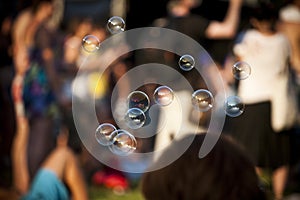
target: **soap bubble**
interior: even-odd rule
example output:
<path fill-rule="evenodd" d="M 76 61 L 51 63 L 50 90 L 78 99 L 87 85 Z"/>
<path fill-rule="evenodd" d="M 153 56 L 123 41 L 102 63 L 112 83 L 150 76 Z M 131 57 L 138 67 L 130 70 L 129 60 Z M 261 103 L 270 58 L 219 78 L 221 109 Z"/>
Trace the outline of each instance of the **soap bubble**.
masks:
<path fill-rule="evenodd" d="M 181 56 L 178 63 L 181 69 L 185 71 L 189 71 L 193 69 L 195 64 L 194 58 L 192 56 L 188 55 L 184 55 L 182 56 Z"/>
<path fill-rule="evenodd" d="M 125 122 L 129 128 L 133 129 L 137 129 L 142 127 L 145 123 L 146 119 L 146 115 L 145 114 L 141 109 L 137 108 L 130 108 L 127 112 L 125 116 Z"/>
<path fill-rule="evenodd" d="M 145 112 L 147 111 L 150 105 L 150 101 L 148 95 L 145 93 L 141 91 L 134 91 L 130 93 L 127 98 L 129 110 L 131 108 L 138 108 Z"/>
<path fill-rule="evenodd" d="M 162 106 L 166 106 L 170 104 L 171 104 L 174 98 L 174 94 L 172 89 L 167 86 L 160 86 L 155 89 L 153 97 L 154 97 L 154 100 L 158 105 Z"/>
<path fill-rule="evenodd" d="M 249 64 L 245 62 L 241 61 L 240 61 L 238 62 L 237 62 L 233 65 L 232 72 L 234 76 L 237 80 L 243 80 L 249 77 L 251 73 L 251 68 Z"/>
<path fill-rule="evenodd" d="M 113 153 L 117 155 L 124 156 L 128 155 L 137 149 L 137 142 L 134 136 L 127 131 L 123 129 L 119 129 L 113 132 L 115 133 L 112 133 L 116 136 L 113 138 L 113 142 L 109 147 L 109 148 L 111 151 Z"/>
<path fill-rule="evenodd" d="M 225 111 L 226 114 L 231 117 L 236 117 L 241 115 L 244 111 L 245 106 L 242 101 L 238 96 L 230 96 L 226 98 L 224 107 Z"/>
<path fill-rule="evenodd" d="M 83 38 L 82 42 L 82 46 L 84 50 L 90 53 L 94 53 L 95 52 L 99 49 L 100 45 L 100 41 L 99 40 L 96 36 L 92 35 L 87 35 Z"/>
<path fill-rule="evenodd" d="M 211 92 L 205 89 L 200 89 L 195 91 L 194 91 L 192 95 L 192 104 L 195 109 L 202 112 L 205 112 L 209 110 L 213 107 L 214 99 L 214 98 Z"/>
<path fill-rule="evenodd" d="M 115 126 L 109 123 L 103 123 L 98 126 L 95 132 L 95 137 L 99 144 L 106 146 L 111 145 L 113 141 L 112 140 L 114 136 L 113 133 L 116 129 L 117 130 Z"/>
<path fill-rule="evenodd" d="M 114 16 L 110 18 L 107 23 L 107 27 L 110 33 L 112 34 L 116 34 L 124 31 L 125 29 L 125 22 L 122 17 L 116 16 Z"/>

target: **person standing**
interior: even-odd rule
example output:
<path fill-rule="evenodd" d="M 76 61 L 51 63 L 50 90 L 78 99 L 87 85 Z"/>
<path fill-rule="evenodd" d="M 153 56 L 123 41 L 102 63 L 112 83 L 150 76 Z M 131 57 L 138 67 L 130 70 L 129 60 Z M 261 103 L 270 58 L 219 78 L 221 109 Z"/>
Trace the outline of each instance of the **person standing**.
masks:
<path fill-rule="evenodd" d="M 17 140 L 19 134 L 26 134 L 25 131 L 29 131 L 27 140 L 28 144 L 28 160 L 30 179 L 34 175 L 42 162 L 55 146 L 55 139 L 58 133 L 57 129 L 60 115 L 56 96 L 59 87 L 57 78 L 56 69 L 57 65 L 54 52 L 59 53 L 57 49 L 52 45 L 57 45 L 57 35 L 48 29 L 47 24 L 53 13 L 53 2 L 50 0 L 37 0 L 25 12 L 26 17 L 20 18 L 27 22 L 26 27 L 22 27 L 24 35 L 14 38 L 20 41 L 14 40 L 14 47 L 17 53 L 15 60 L 16 73 L 12 90 L 14 99 L 14 103 L 16 111 L 16 122 L 17 130 L 14 140 Z M 29 126 L 29 129 L 22 129 L 17 127 Z M 17 35 L 17 29 L 13 29 Z M 14 28 L 21 28 L 19 25 Z M 29 123 L 27 126 L 22 123 Z M 28 120 L 23 120 L 24 117 Z"/>
<path fill-rule="evenodd" d="M 271 171 L 273 192 L 276 199 L 282 199 L 284 194 L 286 182 L 288 177 L 289 153 L 289 134 L 296 122 L 297 108 L 295 92 L 291 81 L 290 56 L 290 45 L 288 39 L 276 29 L 278 11 L 273 5 L 267 4 L 260 4 L 254 8 L 250 20 L 251 28 L 240 33 L 241 40 L 234 45 L 233 52 L 237 60 L 248 63 L 251 67 L 251 74 L 247 79 L 239 80 L 236 93 L 243 101 L 245 105 L 245 111 L 240 117 L 228 119 L 231 123 L 229 131 L 246 149 L 256 166 L 257 173 L 261 175 L 263 169 L 270 169 Z"/>
<path fill-rule="evenodd" d="M 200 44 L 205 50 L 208 46 L 207 45 L 208 39 L 233 39 L 237 33 L 239 22 L 240 11 L 242 4 L 242 0 L 230 0 L 224 19 L 222 21 L 210 20 L 204 17 L 194 13 L 192 13 L 192 9 L 198 5 L 199 1 L 195 0 L 171 0 L 168 5 L 168 17 L 158 19 L 153 22 L 154 26 L 171 29 L 177 31 L 186 35 Z M 166 124 L 156 136 L 154 149 L 156 150 L 164 147 L 170 144 L 175 137 L 181 125 L 180 123 L 181 119 L 184 126 L 182 133 L 183 134 L 193 131 L 199 128 L 203 130 L 207 128 L 207 122 L 211 112 L 202 112 L 195 113 L 191 103 L 190 103 L 192 94 L 190 91 L 180 88 L 180 86 L 185 84 L 185 80 L 172 77 L 176 82 L 179 88 L 174 91 L 175 96 L 181 101 L 180 105 L 185 105 L 183 111 L 178 103 L 174 101 L 167 107 L 162 108 L 158 118 L 161 119 L 165 116 L 172 116 L 172 118 L 168 118 L 167 123 L 160 119 L 159 121 Z M 202 77 L 194 73 L 185 73 L 181 71 L 180 72 L 190 83 L 194 89 L 205 88 L 207 87 Z M 161 59 L 169 66 L 178 66 L 179 56 L 168 52 L 164 52 L 162 53 L 158 53 L 157 59 Z M 174 44 L 174 48 L 184 44 L 172 42 Z M 146 57 L 141 56 L 140 58 L 145 59 Z M 171 76 L 166 74 L 166 77 Z M 147 55 L 150 55 L 150 51 Z M 199 120 L 201 121 L 199 125 Z"/>

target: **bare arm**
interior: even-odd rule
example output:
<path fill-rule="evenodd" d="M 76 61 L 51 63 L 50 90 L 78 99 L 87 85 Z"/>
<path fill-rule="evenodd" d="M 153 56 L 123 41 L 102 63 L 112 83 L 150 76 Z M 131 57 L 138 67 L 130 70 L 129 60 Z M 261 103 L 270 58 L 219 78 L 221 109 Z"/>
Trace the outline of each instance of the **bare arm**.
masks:
<path fill-rule="evenodd" d="M 242 2 L 242 0 L 230 0 L 229 6 L 227 10 L 226 15 L 223 21 L 222 22 L 214 21 L 211 22 L 206 30 L 206 35 L 207 37 L 213 39 L 232 38 L 235 36 L 240 20 L 239 22 L 240 13 Z"/>
<path fill-rule="evenodd" d="M 12 158 L 13 180 L 13 184 L 15 189 L 18 193 L 22 195 L 27 193 L 29 188 L 29 173 L 27 159 L 27 143 L 29 135 L 29 130 L 27 118 L 26 118 L 22 116 L 17 116 L 16 119 L 17 125 L 17 129 L 16 134 L 14 137 L 12 149 Z"/>

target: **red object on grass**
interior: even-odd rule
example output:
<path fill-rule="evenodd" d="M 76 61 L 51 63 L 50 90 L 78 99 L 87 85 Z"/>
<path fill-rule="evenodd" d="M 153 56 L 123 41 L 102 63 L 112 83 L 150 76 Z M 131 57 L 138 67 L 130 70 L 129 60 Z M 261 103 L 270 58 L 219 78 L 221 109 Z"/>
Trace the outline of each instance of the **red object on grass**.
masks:
<path fill-rule="evenodd" d="M 125 190 L 127 189 L 129 185 L 128 181 L 124 176 L 117 174 L 106 174 L 106 173 L 102 171 L 95 172 L 92 178 L 92 182 L 96 185 L 103 185 L 107 188 L 108 188 L 112 189 L 117 187 L 122 188 Z"/>

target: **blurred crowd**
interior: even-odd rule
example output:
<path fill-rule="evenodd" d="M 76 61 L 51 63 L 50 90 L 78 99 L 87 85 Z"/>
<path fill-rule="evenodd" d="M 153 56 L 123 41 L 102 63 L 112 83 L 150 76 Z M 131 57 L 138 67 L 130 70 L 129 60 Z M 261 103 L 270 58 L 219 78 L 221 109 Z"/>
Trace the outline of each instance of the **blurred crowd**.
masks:
<path fill-rule="evenodd" d="M 141 6 L 141 1 L 130 0 L 125 2 L 111 0 L 108 9 L 100 20 L 91 13 L 85 16 L 73 14 L 69 7 L 67 16 L 65 12 L 70 1 L 58 0 L 33 0 L 31 1 L 16 1 L 14 9 L 9 9 L 1 17 L 0 50 L 0 187 L 11 189 L 18 195 L 28 199 L 35 198 L 39 189 L 38 185 L 44 176 L 49 179 L 46 169 L 55 171 L 66 187 L 58 186 L 62 200 L 69 195 L 76 199 L 88 199 L 88 186 L 94 184 L 113 188 L 117 194 L 121 194 L 140 181 L 142 174 L 129 174 L 106 166 L 93 157 L 83 144 L 75 126 L 72 111 L 72 98 L 83 99 L 89 97 L 95 98 L 95 103 L 99 124 L 108 122 L 117 126 L 111 106 L 113 89 L 118 86 L 118 97 L 115 105 L 119 107 L 130 92 L 127 83 L 117 85 L 118 80 L 128 71 L 138 65 L 157 62 L 176 67 L 178 60 L 178 55 L 158 50 L 139 50 L 128 52 L 112 62 L 107 69 L 100 69 L 102 60 L 95 57 L 87 57 L 91 54 L 82 48 L 83 38 L 88 35 L 96 36 L 101 43 L 111 36 L 106 26 L 108 18 L 116 14 L 124 18 L 127 29 L 150 26 L 174 29 L 189 36 L 201 44 L 211 57 L 219 70 L 227 93 L 242 97 L 246 108 L 241 117 L 231 118 L 227 116 L 224 131 L 246 149 L 245 154 L 249 155 L 249 163 L 253 164 L 253 171 L 249 170 L 249 174 L 257 174 L 260 178 L 262 191 L 270 190 L 274 198 L 279 200 L 292 193 L 300 193 L 300 161 L 299 146 L 300 138 L 298 113 L 300 89 L 300 0 L 255 1 L 231 0 L 227 1 L 213 0 L 188 0 L 150 1 Z M 137 151 L 143 153 L 151 152 L 163 146 L 170 146 L 176 138 L 173 130 L 178 120 L 178 106 L 160 111 L 162 115 L 173 115 L 172 119 L 159 135 L 149 138 L 138 138 Z M 247 61 L 252 68 L 250 78 L 246 80 L 237 80 L 232 75 L 232 66 L 238 61 Z M 201 114 L 189 110 L 185 117 L 197 122 L 201 120 L 201 124 L 193 124 L 192 129 L 186 128 L 185 132 L 193 132 L 195 126 L 200 126 L 202 131 L 207 130 L 211 112 Z M 154 175 L 148 174 L 143 180 L 143 191 L 147 199 L 159 199 L 153 194 L 158 190 L 151 181 Z M 193 88 L 208 88 L 199 74 L 193 75 L 177 70 L 189 81 Z M 151 97 L 158 84 L 146 84 L 139 88 Z M 190 199 L 202 196 L 190 197 L 179 189 L 173 197 L 177 199 Z M 184 100 L 189 101 L 190 94 L 180 89 L 174 93 Z M 272 185 L 268 187 L 264 181 L 265 170 L 271 171 Z M 167 172 L 158 172 L 159 184 L 166 174 L 166 183 L 171 180 Z M 74 94 L 72 89 L 75 76 L 80 86 Z M 147 4 L 157 10 L 147 14 L 143 12 Z M 222 142 L 213 155 L 218 159 L 225 161 L 215 155 L 224 148 Z M 249 186 L 249 196 L 253 190 L 259 196 L 259 191 Z M 83 76 L 76 77 L 79 69 L 84 70 Z M 240 194 L 234 194 L 230 199 L 238 199 Z M 228 176 L 237 176 L 232 170 Z M 183 162 L 186 167 L 190 165 L 189 161 Z M 83 120 L 88 126 L 88 117 Z M 211 181 L 211 186 L 215 186 L 216 182 Z M 202 199 L 209 199 L 204 194 Z M 102 78 L 97 77 L 101 71 Z M 187 104 L 187 109 L 193 108 Z M 167 195 L 162 190 L 161 195 Z"/>

